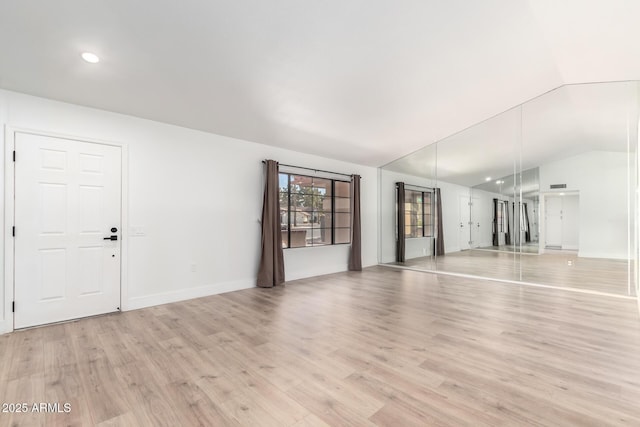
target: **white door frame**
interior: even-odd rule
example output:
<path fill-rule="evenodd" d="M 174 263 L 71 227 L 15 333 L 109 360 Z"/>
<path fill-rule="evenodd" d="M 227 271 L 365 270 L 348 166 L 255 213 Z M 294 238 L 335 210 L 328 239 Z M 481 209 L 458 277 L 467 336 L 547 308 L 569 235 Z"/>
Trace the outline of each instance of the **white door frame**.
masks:
<path fill-rule="evenodd" d="M 13 152 L 15 148 L 15 139 L 16 133 L 22 133 L 73 140 L 78 141 L 120 147 L 122 155 L 121 206 L 121 260 L 120 283 L 120 307 L 122 312 L 128 310 L 128 234 L 129 230 L 128 221 L 128 143 L 99 140 L 94 138 L 77 136 L 37 130 L 14 127 L 6 125 L 5 133 L 4 167 L 5 171 L 4 202 L 4 298 L 3 316 L 0 320 L 0 334 L 14 331 L 14 314 L 12 310 L 12 304 L 15 296 L 14 269 L 15 262 L 14 239 L 12 232 L 14 224 L 15 200 L 15 164 L 13 160 Z M 18 162 L 20 154 L 16 155 Z"/>

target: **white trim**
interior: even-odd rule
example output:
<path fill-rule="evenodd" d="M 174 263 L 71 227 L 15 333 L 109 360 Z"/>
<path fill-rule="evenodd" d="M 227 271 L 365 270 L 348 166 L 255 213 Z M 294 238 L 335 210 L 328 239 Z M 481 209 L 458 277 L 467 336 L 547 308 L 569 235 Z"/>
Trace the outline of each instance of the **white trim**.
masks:
<path fill-rule="evenodd" d="M 127 310 L 132 310 L 165 304 L 224 293 L 236 291 L 256 287 L 254 279 L 218 283 L 216 284 L 165 292 L 161 293 L 130 298 L 128 302 L 128 306 Z"/>
<path fill-rule="evenodd" d="M 383 267 L 407 270 L 425 273 L 444 275 L 459 277 L 473 279 L 477 279 L 508 284 L 545 288 L 578 293 L 623 299 L 637 299 L 633 296 L 615 294 L 591 290 L 540 284 L 536 283 L 504 279 L 486 277 L 459 273 L 430 270 L 387 264 L 378 264 Z M 640 308 L 640 299 L 639 302 L 639 310 Z"/>
<path fill-rule="evenodd" d="M 121 311 L 129 310 L 128 295 L 128 232 L 129 228 L 128 219 L 129 198 L 128 187 L 129 176 L 128 171 L 128 144 L 124 142 L 105 141 L 94 138 L 16 127 L 5 125 L 5 157 L 4 161 L 5 171 L 4 206 L 4 304 L 3 316 L 0 325 L 0 334 L 14 331 L 14 317 L 11 311 L 11 303 L 14 299 L 14 264 L 15 260 L 14 247 L 14 242 L 11 231 L 14 224 L 15 199 L 15 168 L 13 160 L 13 152 L 15 148 L 15 137 L 16 133 L 30 134 L 119 147 L 121 148 L 121 261 L 120 302 Z"/>
<path fill-rule="evenodd" d="M 11 304 L 13 300 L 14 290 L 13 283 L 14 271 L 14 262 L 12 229 L 14 221 L 14 168 L 12 154 L 14 149 L 15 143 L 12 129 L 5 125 L 5 134 L 4 169 L 5 173 L 4 202 L 4 225 L 3 229 L 4 233 L 4 274 L 3 283 L 4 289 L 2 309 L 2 322 L 0 325 L 0 333 L 6 333 L 14 330 L 13 314 L 11 311 Z"/>

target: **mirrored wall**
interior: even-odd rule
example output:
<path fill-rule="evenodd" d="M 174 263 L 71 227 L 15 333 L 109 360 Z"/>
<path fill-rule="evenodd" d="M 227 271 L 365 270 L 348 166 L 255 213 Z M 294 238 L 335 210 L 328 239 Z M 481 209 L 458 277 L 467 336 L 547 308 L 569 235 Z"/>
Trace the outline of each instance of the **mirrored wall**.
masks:
<path fill-rule="evenodd" d="M 638 230 L 637 226 L 639 83 L 634 81 L 563 86 L 384 166 L 380 171 L 380 262 L 408 268 L 461 274 L 623 295 L 635 295 L 637 291 Z"/>

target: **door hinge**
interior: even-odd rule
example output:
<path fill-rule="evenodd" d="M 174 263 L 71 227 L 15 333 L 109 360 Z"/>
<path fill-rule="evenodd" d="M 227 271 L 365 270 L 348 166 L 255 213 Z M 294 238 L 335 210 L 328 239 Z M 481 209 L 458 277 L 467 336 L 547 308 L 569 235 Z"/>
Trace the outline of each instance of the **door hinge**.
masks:
<path fill-rule="evenodd" d="M 13 154 L 13 162 L 17 161 L 16 160 L 16 152 L 14 149 Z"/>
<path fill-rule="evenodd" d="M 12 229 L 12 236 L 15 237 L 15 226 L 13 226 Z"/>
<path fill-rule="evenodd" d="M 15 313 L 15 301 L 13 301 L 12 304 L 12 312 Z"/>

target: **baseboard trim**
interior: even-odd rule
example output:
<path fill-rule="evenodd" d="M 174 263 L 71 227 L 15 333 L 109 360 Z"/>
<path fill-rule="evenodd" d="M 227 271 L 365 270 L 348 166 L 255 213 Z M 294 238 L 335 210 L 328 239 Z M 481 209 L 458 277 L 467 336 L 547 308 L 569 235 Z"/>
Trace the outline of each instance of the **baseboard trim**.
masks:
<path fill-rule="evenodd" d="M 165 304 L 224 293 L 251 288 L 256 286 L 255 279 L 218 283 L 216 284 L 178 290 L 143 296 L 130 298 L 126 307 L 123 311 L 128 311 Z"/>
<path fill-rule="evenodd" d="M 13 324 L 12 319 L 7 319 L 3 320 L 5 321 L 0 322 L 0 335 L 13 332 Z"/>

